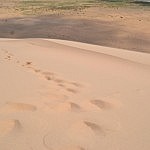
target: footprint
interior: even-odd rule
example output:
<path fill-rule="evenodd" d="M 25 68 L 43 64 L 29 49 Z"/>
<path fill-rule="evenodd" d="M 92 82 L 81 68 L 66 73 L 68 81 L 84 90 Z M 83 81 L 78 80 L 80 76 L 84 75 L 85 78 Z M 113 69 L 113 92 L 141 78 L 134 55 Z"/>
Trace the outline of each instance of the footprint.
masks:
<path fill-rule="evenodd" d="M 21 128 L 21 124 L 20 124 L 19 120 L 9 119 L 7 120 L 0 120 L 0 137 L 3 136 L 4 136 L 11 133 L 11 132 L 15 132 L 16 131 L 20 128 Z"/>
<path fill-rule="evenodd" d="M 80 110 L 80 106 L 78 104 L 71 102 L 68 103 L 70 107 L 70 110 L 75 111 L 76 111 Z"/>
<path fill-rule="evenodd" d="M 35 69 L 33 70 L 37 73 L 41 72 L 41 70 L 39 69 Z"/>
<path fill-rule="evenodd" d="M 11 55 L 10 57 L 9 55 L 4 58 L 4 59 L 9 60 L 11 60 Z"/>
<path fill-rule="evenodd" d="M 47 80 L 53 80 L 54 78 L 54 74 L 50 72 L 44 72 L 42 73 L 46 79 Z"/>
<path fill-rule="evenodd" d="M 65 87 L 65 85 L 61 83 L 59 83 L 58 86 L 63 87 Z"/>
<path fill-rule="evenodd" d="M 4 108 L 3 107 L 2 111 L 13 112 L 11 111 L 15 112 L 19 112 L 18 111 L 20 112 L 25 111 L 35 111 L 37 109 L 36 106 L 29 104 L 22 103 L 12 102 L 8 102 Z"/>
<path fill-rule="evenodd" d="M 75 83 L 70 82 L 60 79 L 54 79 L 55 82 L 59 84 L 56 84 L 61 87 L 62 87 L 66 88 L 66 90 L 72 93 L 77 93 L 77 91 L 75 89 L 71 88 L 67 88 L 67 85 L 68 86 L 72 86 L 73 88 L 73 86 L 77 87 L 79 86 Z"/>
<path fill-rule="evenodd" d="M 8 55 L 7 58 L 10 59 L 12 57 Z"/>
<path fill-rule="evenodd" d="M 31 65 L 32 63 L 33 62 L 28 62 L 30 61 L 26 62 L 26 65 Z"/>
<path fill-rule="evenodd" d="M 79 91 L 76 90 L 71 88 L 66 88 L 67 91 L 72 93 L 75 94 Z"/>
<path fill-rule="evenodd" d="M 56 110 L 61 112 L 74 111 L 72 112 L 77 111 L 78 111 L 82 108 L 77 104 L 72 102 L 66 102 L 58 104 L 57 103 L 54 107 L 50 107 L 54 110 Z"/>
<path fill-rule="evenodd" d="M 76 87 L 82 87 L 82 85 L 78 83 L 74 82 L 69 83 L 73 85 Z"/>
<path fill-rule="evenodd" d="M 84 141 L 86 141 L 86 137 L 87 138 L 91 140 L 93 139 L 93 136 L 106 136 L 107 129 L 106 129 L 102 126 L 100 126 L 100 125 L 93 122 L 87 121 L 78 121 L 80 122 L 76 122 L 72 124 L 70 128 L 69 128 L 67 132 L 68 132 L 68 133 L 72 138 L 72 136 L 77 139 L 78 139 L 79 134 L 80 136 L 80 138 Z"/>
<path fill-rule="evenodd" d="M 25 63 L 25 64 L 20 65 L 23 67 L 25 67 L 30 68 L 32 64 L 32 62 L 28 61 L 26 62 Z"/>
<path fill-rule="evenodd" d="M 105 135 L 105 132 L 103 128 L 95 123 L 90 122 L 88 121 L 84 121 L 84 124 L 89 127 L 92 131 L 96 133 L 100 133 L 101 135 Z"/>
<path fill-rule="evenodd" d="M 111 108 L 111 104 L 102 100 L 94 99 L 96 100 L 92 100 L 90 101 L 94 106 L 95 104 L 98 108 L 103 109 L 107 109 Z"/>
<path fill-rule="evenodd" d="M 64 83 L 66 81 L 59 79 L 55 79 L 53 80 L 57 83 Z"/>
<path fill-rule="evenodd" d="M 51 80 L 54 79 L 50 76 L 45 76 L 46 80 Z"/>

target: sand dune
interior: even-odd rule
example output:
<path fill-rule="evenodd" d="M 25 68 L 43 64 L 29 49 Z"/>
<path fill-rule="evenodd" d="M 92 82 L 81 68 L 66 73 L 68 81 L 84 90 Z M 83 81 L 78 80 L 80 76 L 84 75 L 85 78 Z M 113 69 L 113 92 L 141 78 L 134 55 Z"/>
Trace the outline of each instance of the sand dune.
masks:
<path fill-rule="evenodd" d="M 98 150 L 102 149 L 109 150 L 146 150 L 150 149 L 150 122 L 149 117 L 150 111 L 149 107 L 150 79 L 150 54 L 129 51 L 87 44 L 61 40 L 33 39 L 14 40 L 8 39 L 0 39 L 0 128 L 0 149 L 5 150 L 70 150 Z"/>

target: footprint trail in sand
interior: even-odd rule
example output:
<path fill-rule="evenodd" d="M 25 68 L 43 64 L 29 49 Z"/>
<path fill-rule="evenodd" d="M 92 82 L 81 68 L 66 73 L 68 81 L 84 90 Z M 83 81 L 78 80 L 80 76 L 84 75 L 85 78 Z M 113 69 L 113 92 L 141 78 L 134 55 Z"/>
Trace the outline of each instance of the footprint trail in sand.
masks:
<path fill-rule="evenodd" d="M 109 133 L 105 127 L 100 125 L 101 116 L 101 112 L 106 113 L 110 113 L 107 110 L 115 109 L 112 104 L 100 98 L 94 99 L 91 95 L 91 97 L 86 96 L 86 102 L 81 104 L 82 98 L 82 90 L 86 90 L 87 87 L 83 84 L 79 83 L 75 81 L 70 81 L 60 77 L 57 73 L 52 72 L 49 70 L 45 70 L 35 65 L 33 60 L 29 60 L 23 61 L 13 54 L 6 50 L 2 50 L 4 54 L 4 60 L 10 62 L 10 65 L 14 64 L 21 68 L 25 71 L 29 73 L 33 74 L 34 77 L 37 77 L 48 85 L 49 89 L 40 89 L 42 93 L 44 91 L 49 91 L 52 89 L 54 89 L 54 93 L 50 93 L 47 99 L 47 95 L 43 96 L 41 100 L 40 99 L 32 101 L 24 102 L 14 101 L 12 102 L 11 100 L 3 104 L 0 108 L 0 114 L 8 116 L 12 113 L 14 118 L 3 120 L 5 119 L 0 119 L 0 137 L 10 134 L 14 132 L 24 132 L 24 130 L 19 130 L 23 125 L 25 129 L 27 124 L 29 127 L 29 121 L 25 124 L 20 123 L 20 118 L 23 120 L 25 119 L 20 117 L 20 116 L 24 114 L 32 120 L 33 125 L 35 120 L 35 128 L 39 129 L 40 127 L 43 136 L 39 137 L 35 132 L 41 132 L 39 131 L 34 132 L 33 136 L 38 136 L 39 143 L 41 144 L 41 149 L 45 150 L 93 150 L 85 145 L 86 137 L 90 139 L 96 139 L 96 142 L 99 138 L 103 138 L 108 135 L 109 137 Z M 93 114 L 95 115 L 99 115 L 100 117 L 96 119 L 91 119 Z M 34 144 L 29 144 L 29 147 L 32 147 L 32 149 L 36 150 Z M 40 123 L 36 124 L 38 116 L 40 116 Z M 92 105 L 92 109 L 90 109 L 85 105 Z M 56 117 L 52 121 L 51 119 L 52 115 Z M 27 133 L 32 131 L 31 128 Z M 45 121 L 47 125 L 45 127 Z M 58 94 L 55 96 L 56 92 Z M 53 88 L 53 86 L 57 88 Z M 67 118 L 71 118 L 70 120 Z M 54 94 L 54 96 L 51 95 Z M 48 123 L 51 122 L 51 124 Z"/>

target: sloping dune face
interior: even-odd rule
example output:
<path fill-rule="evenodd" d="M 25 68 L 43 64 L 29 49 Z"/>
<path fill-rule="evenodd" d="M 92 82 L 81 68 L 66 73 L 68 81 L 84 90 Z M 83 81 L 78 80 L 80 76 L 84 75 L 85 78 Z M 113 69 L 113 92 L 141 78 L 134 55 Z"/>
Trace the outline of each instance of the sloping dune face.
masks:
<path fill-rule="evenodd" d="M 149 107 L 150 105 L 150 54 L 133 52 L 119 49 L 115 49 L 75 42 L 68 41 L 40 39 L 28 39 L 20 40 L 0 39 L 0 150 L 90 150 L 150 150 L 150 121 L 149 117 L 150 111 Z"/>

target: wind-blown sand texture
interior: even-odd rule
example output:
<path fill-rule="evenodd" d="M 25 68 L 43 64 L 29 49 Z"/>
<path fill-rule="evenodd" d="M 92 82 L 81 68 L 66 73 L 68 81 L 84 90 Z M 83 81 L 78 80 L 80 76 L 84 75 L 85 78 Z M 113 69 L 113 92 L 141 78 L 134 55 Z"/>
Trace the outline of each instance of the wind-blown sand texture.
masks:
<path fill-rule="evenodd" d="M 6 39 L 0 39 L 0 150 L 90 150 L 150 150 L 150 121 L 149 117 L 150 111 L 149 107 L 150 105 L 149 99 L 150 87 L 150 54 L 104 47 L 93 45 L 61 40 L 33 39 L 14 40 Z"/>

